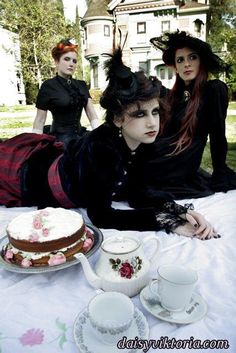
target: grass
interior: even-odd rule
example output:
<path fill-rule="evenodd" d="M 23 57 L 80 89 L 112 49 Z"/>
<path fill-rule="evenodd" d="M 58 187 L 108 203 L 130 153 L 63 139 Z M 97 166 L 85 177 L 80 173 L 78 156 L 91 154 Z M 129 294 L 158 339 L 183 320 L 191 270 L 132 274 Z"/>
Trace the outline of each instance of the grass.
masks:
<path fill-rule="evenodd" d="M 231 109 L 232 111 L 232 109 L 236 110 L 236 102 L 230 102 L 229 105 L 229 109 Z"/>
<path fill-rule="evenodd" d="M 30 111 L 35 109 L 34 105 L 19 105 L 15 106 L 10 106 L 12 107 L 4 106 L 0 106 L 0 112 L 19 112 L 26 111 L 30 110 Z"/>
<path fill-rule="evenodd" d="M 36 111 L 35 107 L 33 105 L 25 106 L 21 106 L 9 107 L 0 106 L 0 138 L 9 138 L 23 132 L 32 132 L 32 127 L 33 121 Z M 228 115 L 226 122 L 226 134 L 228 142 L 228 149 L 227 160 L 228 166 L 235 170 L 236 170 L 236 115 Z M 212 166 L 210 153 L 209 142 L 205 149 L 202 161 L 201 167 L 206 170 L 210 172 L 212 171 Z M 88 121 L 85 115 L 82 115 L 82 125 L 87 127 L 89 126 Z M 103 119 L 103 112 L 99 106 L 95 105 L 98 115 Z M 230 102 L 229 107 L 230 110 L 236 110 L 236 102 Z M 50 123 L 51 118 L 49 117 L 46 123 Z M 12 113 L 16 113 L 16 115 L 12 117 Z"/>
<path fill-rule="evenodd" d="M 236 115 L 228 115 L 226 121 L 226 133 L 228 144 L 227 162 L 228 166 L 232 168 L 234 170 L 236 170 Z M 204 151 L 201 167 L 206 170 L 210 172 L 212 171 L 212 167 L 210 151 L 209 143 L 208 142 Z"/>

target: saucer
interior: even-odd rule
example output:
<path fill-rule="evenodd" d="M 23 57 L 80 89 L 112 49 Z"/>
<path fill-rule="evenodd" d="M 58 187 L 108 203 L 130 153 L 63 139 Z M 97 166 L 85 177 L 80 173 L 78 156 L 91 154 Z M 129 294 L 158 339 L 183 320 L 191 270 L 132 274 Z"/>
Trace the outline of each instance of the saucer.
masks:
<path fill-rule="evenodd" d="M 203 318 L 207 312 L 207 306 L 204 300 L 199 294 L 193 293 L 190 302 L 185 309 L 185 310 L 177 312 L 170 311 L 162 307 L 159 302 L 154 301 L 153 296 L 149 289 L 149 286 L 147 286 L 140 292 L 140 300 L 145 309 L 149 312 L 154 316 L 162 320 L 167 321 L 172 323 L 183 324 L 189 324 L 197 321 Z"/>
<path fill-rule="evenodd" d="M 101 342 L 94 334 L 93 329 L 90 323 L 88 315 L 88 311 L 87 308 L 80 312 L 75 321 L 74 326 L 74 337 L 75 341 L 80 353 L 120 353 L 121 349 L 116 346 L 112 346 Z M 142 313 L 139 309 L 135 307 L 134 319 L 130 327 L 124 335 L 124 336 L 128 337 L 126 341 L 135 339 L 136 336 L 140 340 L 147 340 L 149 336 L 149 327 L 146 319 Z M 124 350 L 122 346 L 122 352 L 130 353 L 134 353 L 140 351 L 136 349 L 125 349 Z"/>

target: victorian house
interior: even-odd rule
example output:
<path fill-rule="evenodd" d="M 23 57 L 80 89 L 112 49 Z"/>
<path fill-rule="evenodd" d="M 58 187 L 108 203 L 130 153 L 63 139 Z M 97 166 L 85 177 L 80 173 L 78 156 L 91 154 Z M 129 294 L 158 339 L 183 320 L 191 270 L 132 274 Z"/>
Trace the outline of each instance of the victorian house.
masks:
<path fill-rule="evenodd" d="M 178 30 L 184 30 L 201 39 L 206 41 L 206 28 L 207 14 L 209 7 L 209 0 L 197 0 L 193 1 L 185 0 L 141 0 L 137 1 L 129 0 L 90 0 L 88 8 L 81 22 L 84 32 L 84 43 L 85 57 L 90 62 L 91 76 L 91 88 L 98 88 L 102 89 L 106 86 L 105 75 L 103 68 L 104 62 L 108 57 L 103 54 L 111 52 L 113 48 L 119 44 L 123 46 L 123 57 L 126 64 L 130 66 L 133 70 L 144 70 L 147 75 L 157 75 L 162 81 L 165 86 L 171 87 L 173 83 L 173 71 L 165 66 L 162 61 L 162 52 L 154 49 L 150 43 L 150 38 L 159 36 L 166 32 Z"/>
<path fill-rule="evenodd" d="M 1 94 L 0 95 L 0 106 L 6 106 L 22 104 L 26 103 L 23 81 L 20 64 L 20 51 L 19 42 L 18 38 L 16 34 L 7 30 L 0 26 L 0 59 L 1 63 L 0 70 L 0 74 L 1 78 L 0 85 Z"/>

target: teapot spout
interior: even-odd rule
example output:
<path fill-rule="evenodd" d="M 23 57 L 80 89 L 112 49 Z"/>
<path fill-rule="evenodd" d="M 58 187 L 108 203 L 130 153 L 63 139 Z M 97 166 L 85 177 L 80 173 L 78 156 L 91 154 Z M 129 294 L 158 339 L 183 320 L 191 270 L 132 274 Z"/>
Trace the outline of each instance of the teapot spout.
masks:
<path fill-rule="evenodd" d="M 102 284 L 101 282 L 101 278 L 95 274 L 95 273 L 92 269 L 87 258 L 86 257 L 83 253 L 78 253 L 73 256 L 75 257 L 79 260 L 81 264 L 86 278 L 90 285 L 96 289 L 97 289 L 101 288 Z"/>

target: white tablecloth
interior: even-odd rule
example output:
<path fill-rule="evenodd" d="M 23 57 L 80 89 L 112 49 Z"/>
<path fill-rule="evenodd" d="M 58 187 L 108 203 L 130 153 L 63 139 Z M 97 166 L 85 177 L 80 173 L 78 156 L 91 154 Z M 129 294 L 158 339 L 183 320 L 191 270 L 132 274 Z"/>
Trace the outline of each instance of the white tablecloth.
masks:
<path fill-rule="evenodd" d="M 150 329 L 150 339 L 157 340 L 164 337 L 186 340 L 192 338 L 202 340 L 228 340 L 229 349 L 215 349 L 195 350 L 201 352 L 236 352 L 236 248 L 236 223 L 235 219 L 236 199 L 236 191 L 225 193 L 218 193 L 209 197 L 193 200 L 184 200 L 180 203 L 193 202 L 196 210 L 204 214 L 222 236 L 222 238 L 206 241 L 181 237 L 174 234 L 168 235 L 161 231 L 155 234 L 161 239 L 163 250 L 155 265 L 150 272 L 150 277 L 156 277 L 156 270 L 159 265 L 165 263 L 176 263 L 188 266 L 197 270 L 199 278 L 195 292 L 200 294 L 206 302 L 208 307 L 207 313 L 203 319 L 194 323 L 186 325 L 175 324 L 163 321 L 154 317 L 143 308 L 138 295 L 132 298 L 133 302 L 143 313 L 147 319 Z M 86 280 L 80 264 L 63 270 L 48 273 L 36 274 L 21 274 L 7 271 L 0 267 L 0 353 L 74 353 L 78 352 L 73 335 L 73 325 L 76 317 L 96 293 Z M 32 208 L 14 208 L 6 209 L 3 205 L 0 209 L 0 237 L 6 236 L 5 230 L 9 221 L 19 214 L 34 209 Z M 113 230 L 102 230 L 104 238 L 110 237 L 119 231 Z M 142 238 L 146 236 L 152 232 L 124 232 Z M 192 352 L 196 349 L 163 349 L 163 351 L 178 352 Z M 89 259 L 93 267 L 99 255 L 99 251 Z M 156 352 L 157 350 L 151 348 L 148 352 Z"/>

